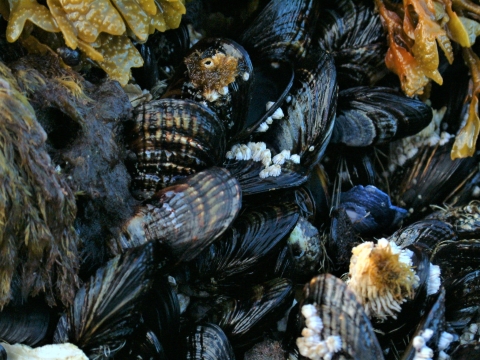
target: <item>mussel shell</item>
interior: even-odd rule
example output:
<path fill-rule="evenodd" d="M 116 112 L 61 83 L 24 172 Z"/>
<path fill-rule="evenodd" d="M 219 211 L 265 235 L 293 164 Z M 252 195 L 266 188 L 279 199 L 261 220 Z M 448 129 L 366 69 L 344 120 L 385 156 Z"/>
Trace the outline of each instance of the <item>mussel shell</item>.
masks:
<path fill-rule="evenodd" d="M 225 286 L 235 286 L 240 280 L 243 286 L 246 280 L 242 276 L 251 271 L 253 267 L 258 265 L 273 249 L 278 247 L 280 243 L 291 231 L 299 218 L 297 205 L 290 203 L 283 203 L 276 205 L 265 205 L 246 209 L 227 231 L 224 235 L 202 252 L 190 265 L 190 270 L 198 281 L 205 284 L 198 284 L 205 288 L 221 288 Z M 240 278 L 238 282 L 230 278 L 234 276 Z M 258 275 L 255 278 L 258 283 Z"/>
<path fill-rule="evenodd" d="M 417 220 L 421 218 L 431 211 L 431 205 L 436 205 L 441 206 L 454 197 L 457 192 L 461 190 L 468 178 L 478 173 L 478 155 L 466 158 L 451 160 L 450 153 L 452 148 L 453 140 L 447 144 L 442 146 L 438 145 L 433 147 L 427 146 L 420 148 L 416 156 L 406 162 L 404 166 L 400 168 L 389 178 L 390 182 L 389 186 L 392 191 L 392 198 L 396 204 L 409 210 L 411 220 Z"/>
<path fill-rule="evenodd" d="M 427 216 L 427 219 L 435 219 L 451 226 L 460 239 L 477 238 L 480 233 L 480 203 L 477 201 L 472 201 L 465 206 L 449 207 L 439 210 Z"/>
<path fill-rule="evenodd" d="M 300 165 L 310 170 L 319 162 L 329 141 L 334 123 L 337 94 L 336 77 L 336 72 L 332 56 L 326 52 L 320 51 L 310 53 L 307 58 L 300 62 L 295 72 L 295 79 L 291 94 L 292 100 L 287 106 L 284 118 L 274 122 L 265 134 L 259 136 L 260 140 L 266 142 L 278 153 L 284 150 L 290 150 L 292 154 L 300 155 Z"/>
<path fill-rule="evenodd" d="M 331 141 L 354 147 L 359 147 L 380 144 L 415 134 L 428 125 L 432 118 L 432 112 L 430 107 L 419 100 L 407 97 L 390 88 L 380 87 L 356 87 L 340 91 L 338 98 L 337 115 Z"/>
<path fill-rule="evenodd" d="M 245 348 L 254 343 L 261 337 L 264 330 L 276 324 L 291 305 L 293 300 L 293 283 L 288 279 L 277 278 L 244 290 L 243 296 L 231 297 L 220 297 L 200 321 L 206 321 L 218 324 L 223 330 L 230 340 L 234 348 Z"/>
<path fill-rule="evenodd" d="M 311 43 L 311 38 L 312 34 L 315 29 L 315 24 L 319 16 L 320 2 L 312 0 L 293 0 L 289 1 L 277 0 L 272 0 L 267 5 L 242 35 L 241 42 L 256 57 L 270 61 L 278 61 L 293 62 L 303 56 Z"/>
<path fill-rule="evenodd" d="M 261 178 L 259 173 L 266 168 L 261 162 L 256 162 L 252 160 L 232 161 L 226 161 L 223 166 L 230 171 L 233 176 L 237 179 L 241 187 L 243 196 L 252 195 L 265 192 L 270 191 L 298 186 L 306 182 L 308 177 L 308 173 L 304 167 L 289 161 L 282 165 L 280 176 L 273 177 Z"/>
<path fill-rule="evenodd" d="M 42 343 L 47 337 L 48 333 L 53 317 L 49 308 L 41 299 L 30 299 L 26 304 L 11 304 L 4 307 L 0 312 L 0 339 L 11 344 L 19 343 L 28 345 L 33 347 Z"/>
<path fill-rule="evenodd" d="M 232 347 L 227 337 L 222 329 L 218 325 L 211 323 L 204 323 L 198 325 L 190 332 L 186 338 L 186 354 L 184 358 L 190 360 L 235 360 L 235 355 Z"/>
<path fill-rule="evenodd" d="M 203 39 L 193 46 L 187 54 L 187 57 L 195 53 L 200 54 L 200 58 L 204 58 L 213 56 L 218 52 L 237 59 L 237 74 L 234 81 L 228 85 L 228 94 L 221 96 L 218 100 L 212 101 L 206 101 L 206 99 L 202 94 L 202 89 L 195 88 L 190 79 L 185 64 L 183 64 L 176 70 L 176 74 L 171 84 L 166 91 L 162 98 L 180 98 L 206 102 L 208 107 L 217 114 L 218 118 L 223 122 L 229 138 L 239 133 L 245 126 L 249 104 L 251 97 L 251 88 L 254 81 L 254 70 L 249 55 L 241 45 L 232 40 L 223 38 L 210 38 Z"/>
<path fill-rule="evenodd" d="M 479 268 L 480 266 L 480 240 L 460 240 L 458 241 L 446 241 L 437 245 L 434 250 L 431 257 L 431 262 L 436 265 L 440 266 L 442 275 L 446 288 L 449 283 L 455 279 Z"/>
<path fill-rule="evenodd" d="M 413 337 L 420 335 L 424 331 L 428 329 L 433 330 L 433 335 L 427 343 L 427 346 L 436 350 L 436 345 L 440 338 L 441 334 L 445 329 L 445 289 L 441 288 L 440 292 L 436 296 L 431 306 L 426 314 L 422 318 L 411 338 L 412 338 L 403 355 L 401 360 L 414 360 L 416 351 L 413 345 Z"/>
<path fill-rule="evenodd" d="M 319 315 L 323 322 L 323 329 L 321 334 L 324 339 L 330 336 L 340 336 L 342 341 L 342 346 L 340 354 L 347 358 L 351 357 L 355 359 L 383 359 L 383 354 L 371 324 L 361 305 L 357 301 L 354 293 L 349 290 L 344 282 L 330 274 L 325 274 L 314 277 L 304 287 L 298 309 L 307 304 L 315 304 Z M 291 322 L 288 326 L 296 326 L 294 333 L 296 337 L 299 337 L 302 330 L 305 326 L 305 320 L 299 311 L 295 314 L 299 319 L 298 323 Z"/>
<path fill-rule="evenodd" d="M 134 187 L 137 193 L 145 192 L 149 195 L 160 188 L 170 185 L 174 180 L 194 173 L 221 162 L 225 154 L 226 140 L 224 126 L 215 114 L 208 108 L 190 100 L 172 99 L 162 99 L 139 105 L 134 111 L 135 120 L 130 137 L 130 147 L 137 157 L 134 174 Z M 150 184 L 147 180 L 154 181 L 155 178 L 159 180 L 156 185 Z"/>
<path fill-rule="evenodd" d="M 153 282 L 153 277 L 156 271 L 156 247 L 154 243 L 148 243 L 143 246 L 131 249 L 109 261 L 105 266 L 99 269 L 89 282 L 79 289 L 75 297 L 74 302 L 60 319 L 54 335 L 53 343 L 62 343 L 69 342 L 75 344 L 85 352 L 89 358 L 103 357 L 106 351 L 112 356 L 122 348 L 128 336 L 132 334 L 140 319 L 139 306 L 145 295 Z"/>
<path fill-rule="evenodd" d="M 389 241 L 394 241 L 399 246 L 403 248 L 417 242 L 423 243 L 429 247 L 431 252 L 438 243 L 450 240 L 455 242 L 458 238 L 456 233 L 451 225 L 442 221 L 433 219 L 426 219 L 414 223 L 397 231 L 389 237 Z"/>
<path fill-rule="evenodd" d="M 321 48 L 326 50 L 333 54 L 336 63 L 339 85 L 341 89 L 363 85 L 372 85 L 384 76 L 387 71 L 384 61 L 385 54 L 387 49 L 383 28 L 380 19 L 371 2 L 363 1 L 341 0 L 327 3 L 322 10 L 322 16 L 317 25 L 316 33 Z"/>
<path fill-rule="evenodd" d="M 401 208 L 392 205 L 390 198 L 387 194 L 374 186 L 370 185 L 366 186 L 359 185 L 346 192 L 340 193 L 340 203 L 335 209 L 344 208 L 351 221 L 353 230 L 358 234 L 362 236 L 376 234 L 380 234 L 400 225 L 401 221 L 406 217 L 407 211 Z"/>
<path fill-rule="evenodd" d="M 116 245 L 117 248 L 122 249 L 138 246 L 146 242 L 159 242 L 170 257 L 170 261 L 187 261 L 191 260 L 223 233 L 230 225 L 237 215 L 241 207 L 241 195 L 240 186 L 236 179 L 232 177 L 228 171 L 222 168 L 212 167 L 194 175 L 175 185 L 164 189 L 158 192 L 137 210 L 137 214 L 126 223 Z"/>
<path fill-rule="evenodd" d="M 170 359 L 166 355 L 161 342 L 159 340 L 154 332 L 149 330 L 142 324 L 135 332 L 134 336 L 130 338 L 128 343 L 121 350 L 116 356 L 116 358 L 123 359 L 150 360 L 166 360 Z"/>
<path fill-rule="evenodd" d="M 475 270 L 462 277 L 455 278 L 446 288 L 447 293 L 446 298 L 446 320 L 448 321 L 449 325 L 458 330 L 461 330 L 466 327 L 477 314 L 480 308 L 480 270 Z"/>

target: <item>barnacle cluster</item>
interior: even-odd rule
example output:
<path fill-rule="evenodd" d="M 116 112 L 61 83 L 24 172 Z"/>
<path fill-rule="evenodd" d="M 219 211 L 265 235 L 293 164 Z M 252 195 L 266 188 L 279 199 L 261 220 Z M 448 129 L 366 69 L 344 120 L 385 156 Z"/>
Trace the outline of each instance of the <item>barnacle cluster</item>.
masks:
<path fill-rule="evenodd" d="M 471 76 L 471 83 L 469 97 L 470 106 L 466 123 L 457 136 L 451 154 L 452 159 L 470 156 L 474 155 L 476 142 L 480 129 L 480 120 L 478 114 L 478 96 L 480 89 L 480 62 L 478 57 L 471 48 L 480 32 L 479 18 L 480 14 L 480 6 L 468 0 L 403 0 L 403 4 L 395 4 L 387 0 L 374 0 L 388 34 L 389 47 L 385 60 L 387 67 L 399 77 L 403 91 L 409 96 L 424 93 L 427 85 L 432 80 L 441 85 L 443 81 L 438 69 L 439 65 L 439 55 L 437 44 L 442 50 L 449 63 L 453 62 L 454 55 L 452 41 L 459 44 L 462 48 L 463 58 L 470 70 Z"/>
<path fill-rule="evenodd" d="M 7 33 L 7 41 L 12 42 L 20 39 L 29 50 L 39 50 L 39 41 L 31 35 L 33 28 L 30 23 L 47 32 L 56 33 L 61 32 L 64 42 L 71 49 L 79 49 L 94 61 L 114 79 L 125 85 L 130 77 L 130 68 L 143 66 L 143 60 L 130 38 L 138 42 L 145 42 L 150 34 L 156 30 L 163 31 L 179 26 L 182 14 L 186 12 L 183 0 L 138 0 L 134 1 L 106 0 L 46 0 L 46 6 L 40 4 L 35 0 L 0 0 L 0 14 L 8 20 Z"/>

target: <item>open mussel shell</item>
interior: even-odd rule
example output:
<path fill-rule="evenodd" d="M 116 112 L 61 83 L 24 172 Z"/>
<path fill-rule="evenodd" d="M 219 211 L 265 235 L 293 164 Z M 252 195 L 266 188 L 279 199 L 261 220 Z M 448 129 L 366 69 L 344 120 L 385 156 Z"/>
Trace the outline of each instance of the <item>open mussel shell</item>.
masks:
<path fill-rule="evenodd" d="M 276 278 L 244 290 L 242 294 L 232 297 L 221 296 L 216 299 L 213 305 L 207 312 L 197 319 L 197 321 L 206 321 L 214 323 L 220 326 L 230 340 L 234 349 L 241 349 L 245 350 L 259 340 L 263 335 L 263 331 L 275 325 L 277 321 L 281 319 L 286 310 L 292 305 L 293 297 L 293 283 L 288 279 Z"/>
<path fill-rule="evenodd" d="M 293 0 L 289 1 L 275 0 L 271 0 L 242 35 L 241 42 L 255 57 L 270 61 L 278 61 L 293 62 L 303 56 L 311 43 L 311 37 L 315 28 L 315 24 L 319 16 L 320 2 L 311 0 Z"/>
<path fill-rule="evenodd" d="M 381 87 L 356 87 L 341 91 L 338 97 L 337 114 L 331 142 L 354 147 L 360 147 L 380 144 L 415 134 L 427 126 L 432 118 L 432 112 L 430 107 L 419 100 L 407 97 L 389 88 Z"/>
<path fill-rule="evenodd" d="M 234 137 L 234 140 L 239 140 L 253 133 L 261 123 L 266 122 L 269 117 L 271 117 L 278 108 L 283 105 L 293 84 L 295 73 L 292 64 L 283 62 L 267 63 L 262 63 L 254 66 L 255 78 L 251 92 L 251 102 L 248 109 L 248 113 L 245 125 L 245 129 Z M 273 105 L 268 109 L 266 109 L 266 104 L 273 101 Z"/>
<path fill-rule="evenodd" d="M 419 219 L 431 211 L 431 205 L 436 205 L 441 206 L 451 200 L 462 188 L 465 184 L 467 179 L 478 173 L 478 154 L 471 157 L 453 160 L 451 160 L 450 156 L 453 140 L 442 146 L 438 145 L 431 147 L 427 145 L 419 149 L 417 155 L 413 158 L 407 161 L 403 167 L 396 170 L 390 177 L 390 189 L 392 189 L 392 197 L 397 204 L 402 207 L 408 209 L 410 213 L 409 218 L 413 220 Z"/>
<path fill-rule="evenodd" d="M 301 336 L 302 329 L 306 327 L 304 318 L 300 311 L 303 305 L 312 304 L 316 306 L 318 316 L 323 320 L 323 328 L 320 336 L 325 339 L 329 336 L 341 336 L 341 351 L 336 354 L 344 358 L 363 359 L 383 359 L 383 354 L 371 324 L 361 305 L 357 301 L 354 293 L 349 290 L 344 282 L 330 274 L 325 274 L 314 277 L 305 286 L 302 293 L 297 312 L 290 314 L 289 328 L 294 337 L 291 342 L 295 342 L 296 338 Z"/>
<path fill-rule="evenodd" d="M 341 89 L 363 85 L 373 85 L 387 73 L 384 59 L 387 48 L 385 41 L 384 33 L 380 18 L 374 10 L 373 2 L 365 1 L 343 0 L 339 1 L 332 1 L 323 4 L 322 17 L 317 24 L 316 34 L 321 48 L 333 54 L 337 68 L 338 82 Z"/>
<path fill-rule="evenodd" d="M 245 275 L 252 272 L 252 268 L 259 265 L 280 244 L 293 229 L 299 217 L 298 208 L 294 203 L 282 203 L 275 205 L 264 205 L 246 209 L 242 214 L 222 236 L 207 248 L 192 262 L 188 266 L 193 277 L 201 288 L 215 292 L 222 288 L 237 287 L 240 283 L 244 285 L 246 280 Z M 258 273 L 253 280 L 259 282 Z M 238 277 L 237 282 L 231 277 Z"/>
<path fill-rule="evenodd" d="M 458 238 L 456 233 L 451 225 L 442 221 L 433 219 L 425 219 L 414 223 L 404 228 L 398 230 L 387 239 L 394 242 L 399 246 L 403 248 L 417 242 L 423 243 L 429 247 L 430 251 L 434 249 L 439 242 L 448 241 L 456 241 Z"/>
<path fill-rule="evenodd" d="M 97 270 L 96 274 L 83 287 L 78 290 L 73 303 L 59 321 L 54 336 L 54 343 L 73 343 L 83 350 L 90 359 L 103 358 L 107 352 L 111 357 L 122 348 L 127 338 L 132 334 L 140 319 L 139 308 L 142 300 L 152 284 L 156 268 L 156 247 L 154 243 L 148 243 L 143 246 L 128 250 L 123 254 L 112 259 L 103 267 Z"/>
<path fill-rule="evenodd" d="M 329 141 L 334 124 L 337 93 L 336 72 L 332 56 L 324 51 L 319 50 L 309 54 L 307 58 L 300 62 L 295 72 L 295 78 L 291 93 L 291 102 L 286 106 L 285 117 L 274 122 L 265 134 L 258 136 L 260 140 L 268 144 L 278 153 L 284 150 L 290 150 L 291 154 L 300 154 L 300 165 L 309 170 L 319 162 Z"/>
<path fill-rule="evenodd" d="M 177 69 L 174 78 L 162 98 L 183 98 L 206 103 L 208 107 L 216 113 L 218 117 L 224 124 L 228 137 L 235 135 L 244 128 L 251 95 L 251 88 L 254 81 L 254 71 L 249 55 L 242 46 L 232 40 L 223 38 L 209 38 L 203 39 L 193 46 L 187 54 L 183 64 Z M 231 69 L 224 63 L 229 61 L 236 65 L 235 69 Z M 215 60 L 218 54 L 224 55 L 226 60 Z M 228 91 L 225 91 L 224 87 L 228 87 Z M 204 64 L 208 62 L 208 67 Z"/>
<path fill-rule="evenodd" d="M 191 260 L 216 239 L 228 228 L 237 215 L 241 207 L 241 195 L 240 186 L 236 179 L 232 177 L 228 171 L 222 168 L 212 167 L 194 175 L 175 185 L 164 189 L 158 192 L 138 209 L 136 215 L 127 221 L 114 247 L 119 251 L 153 241 L 160 243 L 167 254 L 172 256 L 176 261 L 187 261 Z"/>
<path fill-rule="evenodd" d="M 433 251 L 431 258 L 431 262 L 436 265 L 440 266 L 442 276 L 446 286 L 456 278 L 463 276 L 474 270 L 480 268 L 480 240 L 460 240 L 458 241 L 446 241 L 438 244 Z"/>
<path fill-rule="evenodd" d="M 227 337 L 221 328 L 215 324 L 207 322 L 196 326 L 186 337 L 185 344 L 186 353 L 184 358 L 190 360 L 235 360 L 235 356 L 234 351 Z"/>
<path fill-rule="evenodd" d="M 469 273 L 464 276 L 460 276 L 454 279 L 446 288 L 447 293 L 446 298 L 446 319 L 451 327 L 457 330 L 462 330 L 470 323 L 472 319 L 476 317 L 480 308 L 480 270 L 476 270 Z"/>
<path fill-rule="evenodd" d="M 226 140 L 225 130 L 223 124 L 214 113 L 208 108 L 190 100 L 172 99 L 161 99 L 142 104 L 134 109 L 134 121 L 129 138 L 130 148 L 136 156 L 133 190 L 138 197 L 147 197 L 152 195 L 155 191 L 172 184 L 177 180 L 214 165 L 218 165 L 222 161 L 225 154 Z"/>

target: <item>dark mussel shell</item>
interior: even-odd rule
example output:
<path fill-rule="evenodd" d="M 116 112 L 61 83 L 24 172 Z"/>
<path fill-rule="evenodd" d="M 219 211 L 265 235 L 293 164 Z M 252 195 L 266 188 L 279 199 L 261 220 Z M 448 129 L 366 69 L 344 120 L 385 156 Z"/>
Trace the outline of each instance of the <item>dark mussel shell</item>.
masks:
<path fill-rule="evenodd" d="M 447 293 L 446 298 L 446 319 L 450 325 L 455 329 L 460 330 L 464 329 L 477 315 L 480 308 L 480 270 L 475 270 L 463 276 L 456 277 L 446 288 Z"/>
<path fill-rule="evenodd" d="M 403 248 L 418 242 L 427 245 L 430 252 L 434 249 L 438 243 L 445 241 L 456 241 L 458 238 L 456 233 L 451 225 L 442 221 L 433 219 L 426 219 L 414 223 L 404 228 L 398 230 L 387 239 L 394 242 L 399 246 Z"/>
<path fill-rule="evenodd" d="M 60 319 L 54 335 L 54 343 L 62 343 L 69 342 L 75 344 L 85 352 L 90 359 L 103 358 L 107 352 L 111 357 L 122 348 L 127 338 L 132 334 L 140 319 L 139 306 L 145 295 L 150 288 L 156 271 L 156 248 L 154 243 L 148 243 L 143 246 L 131 249 L 109 261 L 105 266 L 99 269 L 89 282 L 79 289 L 75 297 L 74 302 Z"/>
<path fill-rule="evenodd" d="M 319 49 L 319 53 L 310 53 L 307 58 L 300 62 L 295 72 L 295 79 L 291 92 L 292 101 L 288 105 L 283 119 L 275 121 L 264 135 L 260 135 L 259 139 L 268 144 L 278 153 L 284 150 L 290 150 L 292 154 L 300 155 L 300 165 L 304 167 L 310 171 L 320 160 L 329 141 L 334 124 L 337 93 L 335 66 L 331 55 Z"/>
<path fill-rule="evenodd" d="M 131 337 L 126 345 L 116 354 L 115 358 L 122 359 L 151 360 L 166 360 L 170 359 L 166 355 L 162 344 L 153 331 L 149 330 L 142 324 L 135 332 L 134 336 Z"/>
<path fill-rule="evenodd" d="M 303 56 L 304 56 L 312 40 L 311 38 L 319 15 L 320 2 L 312 0 L 292 0 L 288 1 L 278 0 L 272 0 L 267 5 L 243 34 L 241 38 L 241 43 L 256 57 L 269 61 L 276 61 L 293 62 Z"/>
<path fill-rule="evenodd" d="M 292 304 L 293 298 L 293 283 L 288 279 L 276 278 L 250 288 L 242 294 L 235 297 L 218 297 L 213 305 L 202 318 L 196 319 L 199 321 L 208 321 L 219 325 L 223 330 L 230 340 L 234 348 L 246 349 L 257 341 L 263 336 L 263 331 L 275 324 Z"/>
<path fill-rule="evenodd" d="M 266 168 L 261 162 L 256 162 L 252 160 L 242 161 L 226 161 L 224 165 L 238 181 L 242 190 L 242 194 L 246 196 L 270 191 L 298 186 L 306 182 L 308 178 L 307 170 L 303 167 L 288 161 L 282 165 L 281 174 L 275 177 L 260 178 L 260 172 Z"/>
<path fill-rule="evenodd" d="M 208 38 L 200 41 L 191 48 L 184 61 L 177 71 L 175 76 L 162 98 L 181 98 L 204 102 L 209 108 L 215 112 L 224 125 L 229 138 L 235 135 L 244 128 L 251 95 L 251 88 L 254 81 L 254 71 L 249 55 L 242 46 L 230 39 L 218 38 Z M 237 63 L 234 72 L 227 71 L 223 63 L 217 64 L 213 60 L 218 53 Z M 228 85 L 228 94 L 222 94 L 220 89 Z M 214 64 L 206 68 L 204 62 Z M 228 82 L 230 77 L 234 78 L 233 82 Z M 193 78 L 197 79 L 197 85 Z"/>
<path fill-rule="evenodd" d="M 419 100 L 407 97 L 390 88 L 382 87 L 356 87 L 340 91 L 338 98 L 337 114 L 331 142 L 354 147 L 360 147 L 380 144 L 415 134 L 427 126 L 432 118 L 432 112 L 430 107 Z"/>
<path fill-rule="evenodd" d="M 480 233 L 480 203 L 477 201 L 473 201 L 463 206 L 441 208 L 428 216 L 427 219 L 433 219 L 440 221 L 453 227 L 453 228 L 460 239 L 476 238 Z"/>
<path fill-rule="evenodd" d="M 293 342 L 298 337 L 305 326 L 305 320 L 300 311 L 303 305 L 310 304 L 315 304 L 319 315 L 323 322 L 323 329 L 321 334 L 325 339 L 329 336 L 340 336 L 342 343 L 340 355 L 346 358 L 361 359 L 383 359 L 383 354 L 371 324 L 361 305 L 357 301 L 354 293 L 349 290 L 344 282 L 330 274 L 324 274 L 313 278 L 305 285 L 298 308 L 296 313 L 291 312 L 289 323 L 290 330 L 294 335 Z"/>
<path fill-rule="evenodd" d="M 427 344 L 431 348 L 436 348 L 441 335 L 445 328 L 445 289 L 443 287 L 434 298 L 428 311 L 421 319 L 412 337 L 412 339 L 403 354 L 402 360 L 414 360 L 416 351 L 413 345 L 413 338 L 427 329 L 433 330 L 433 334 Z"/>
<path fill-rule="evenodd" d="M 227 337 L 223 331 L 218 325 L 211 323 L 204 323 L 196 326 L 186 337 L 185 344 L 186 353 L 184 358 L 188 360 L 235 360 L 235 355 L 232 347 Z"/>
<path fill-rule="evenodd" d="M 0 347 L 0 359 L 3 360 L 7 360 L 7 353 L 5 349 L 1 344 Z"/>
<path fill-rule="evenodd" d="M 253 267 L 258 266 L 265 257 L 280 244 L 291 231 L 299 218 L 297 206 L 293 203 L 283 203 L 275 205 L 264 205 L 246 209 L 225 233 L 225 234 L 201 253 L 189 266 L 190 271 L 200 287 L 207 290 L 217 291 L 223 287 L 235 287 L 239 284 L 245 285 L 245 275 L 252 271 Z M 258 283 L 258 273 L 253 280 Z M 239 277 L 236 282 L 232 277 Z"/>
<path fill-rule="evenodd" d="M 450 156 L 453 140 L 447 144 L 442 146 L 439 145 L 431 147 L 427 145 L 419 149 L 417 155 L 413 158 L 407 161 L 403 167 L 398 169 L 389 178 L 389 186 L 392 191 L 392 198 L 398 205 L 408 209 L 410 213 L 409 218 L 416 221 L 431 212 L 431 205 L 436 205 L 441 206 L 451 200 L 462 188 L 468 179 L 478 173 L 478 155 L 466 158 L 451 160 Z"/>
<path fill-rule="evenodd" d="M 402 220 L 406 217 L 407 211 L 392 204 L 389 196 L 385 193 L 374 186 L 370 185 L 366 186 L 359 185 L 346 192 L 340 193 L 340 202 L 336 209 L 344 208 L 349 217 L 354 231 L 361 236 L 365 236 L 375 234 L 380 234 L 400 225 Z"/>
<path fill-rule="evenodd" d="M 438 244 L 435 248 L 431 257 L 431 262 L 436 265 L 440 266 L 442 276 L 444 280 L 445 287 L 456 278 L 463 276 L 479 268 L 480 268 L 480 240 L 461 240 L 457 241 L 446 241 Z"/>
<path fill-rule="evenodd" d="M 149 197 L 156 191 L 172 184 L 179 179 L 187 176 L 211 166 L 220 164 L 225 154 L 226 140 L 225 130 L 223 124 L 211 110 L 200 104 L 189 100 L 171 99 L 162 99 L 139 105 L 134 112 L 134 124 L 129 137 L 130 147 L 137 157 L 133 176 L 134 180 L 133 189 L 137 197 Z"/>
<path fill-rule="evenodd" d="M 48 337 L 51 325 L 53 318 L 51 309 L 42 301 L 38 299 L 30 299 L 24 304 L 14 304 L 13 302 L 3 308 L 0 312 L 0 337 L 1 341 L 5 341 L 11 344 L 19 343 L 28 345 L 33 347 L 42 343 Z"/>
<path fill-rule="evenodd" d="M 241 194 L 240 187 L 236 179 L 232 177 L 228 171 L 222 168 L 212 167 L 194 175 L 175 185 L 164 189 L 158 192 L 138 209 L 136 214 L 124 224 L 123 232 L 112 246 L 118 253 L 123 249 L 138 246 L 146 242 L 159 242 L 166 253 L 178 261 L 187 261 L 191 260 L 223 233 L 228 228 L 239 212 L 241 205 Z"/>
<path fill-rule="evenodd" d="M 341 89 L 345 89 L 353 86 L 372 85 L 384 76 L 387 72 L 384 59 L 387 48 L 383 28 L 379 16 L 374 10 L 373 2 L 365 1 L 340 0 L 342 1 L 331 1 L 323 4 L 322 17 L 317 24 L 316 34 L 321 48 L 333 54 L 337 70 L 338 82 Z"/>

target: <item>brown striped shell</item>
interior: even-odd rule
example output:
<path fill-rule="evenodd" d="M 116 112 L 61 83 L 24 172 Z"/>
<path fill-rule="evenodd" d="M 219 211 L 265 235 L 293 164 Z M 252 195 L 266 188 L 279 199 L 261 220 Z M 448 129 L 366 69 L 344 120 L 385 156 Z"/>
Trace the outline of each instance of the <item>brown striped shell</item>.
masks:
<path fill-rule="evenodd" d="M 137 213 L 126 223 L 116 245 L 120 249 L 135 247 L 149 241 L 158 241 L 177 261 L 187 261 L 191 260 L 223 233 L 230 225 L 237 215 L 241 207 L 241 194 L 239 182 L 224 168 L 212 167 L 188 178 L 182 182 L 159 191 L 151 199 L 138 209 Z"/>
<path fill-rule="evenodd" d="M 134 124 L 130 141 L 131 150 L 135 153 L 137 159 L 133 173 L 133 191 L 136 196 L 143 198 L 151 196 L 155 191 L 170 185 L 179 179 L 220 163 L 224 157 L 225 149 L 225 132 L 223 124 L 212 111 L 200 104 L 190 100 L 170 99 L 162 99 L 139 105 L 134 111 Z"/>

